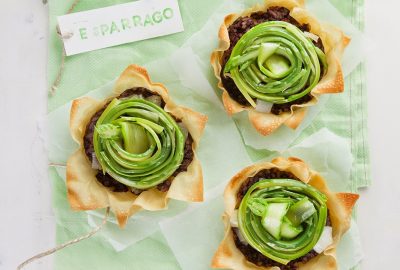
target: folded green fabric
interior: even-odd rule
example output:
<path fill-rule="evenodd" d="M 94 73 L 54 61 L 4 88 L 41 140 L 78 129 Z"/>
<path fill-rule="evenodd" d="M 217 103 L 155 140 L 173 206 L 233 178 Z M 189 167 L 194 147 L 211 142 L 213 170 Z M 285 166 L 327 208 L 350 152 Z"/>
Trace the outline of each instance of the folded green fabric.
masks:
<path fill-rule="evenodd" d="M 65 67 L 61 82 L 54 95 L 49 98 L 49 112 L 53 112 L 73 99 L 114 80 L 128 64 L 134 63 L 146 66 L 150 62 L 169 56 L 184 44 L 207 23 L 210 15 L 221 6 L 230 1 L 199 0 L 179 0 L 185 31 L 177 34 L 104 49 L 77 55 L 66 58 Z M 356 191 L 359 187 L 368 186 L 370 182 L 366 119 L 366 104 L 365 69 L 364 64 L 360 64 L 346 79 L 346 90 L 343 94 L 330 97 L 323 109 L 307 128 L 306 127 L 291 145 L 295 145 L 325 127 L 350 141 L 353 160 L 349 190 Z M 116 252 L 110 242 L 99 235 L 58 252 L 56 256 L 54 269 L 182 269 L 161 231 L 156 231 L 146 238 L 120 252 Z M 51 168 L 48 173 L 53 185 L 53 202 L 57 220 L 57 242 L 60 243 L 87 233 L 91 228 L 87 222 L 87 214 L 71 212 L 66 197 L 65 182 L 60 178 L 55 169 Z M 61 61 L 62 44 L 56 33 L 56 17 L 65 14 L 73 1 L 51 0 L 49 4 L 50 24 L 48 77 L 50 86 L 56 77 Z M 356 27 L 362 30 L 364 22 L 363 15 L 363 0 L 342 1 L 338 0 L 330 0 Z M 122 3 L 131 2 L 126 0 L 81 0 L 74 11 L 82 11 Z M 247 147 L 247 151 L 253 161 L 276 154 Z M 172 85 L 177 82 L 169 82 L 169 75 L 160 73 L 153 78 Z M 208 68 L 207 77 L 212 85 L 214 83 L 210 67 L 201 62 L 202 68 Z M 243 8 L 262 1 L 252 0 L 243 0 Z M 190 102 L 190 98 L 181 95 L 176 97 L 181 101 Z M 210 33 L 212 42 L 216 41 L 216 33 Z M 56 152 L 56 148 L 49 150 Z"/>
<path fill-rule="evenodd" d="M 370 166 L 369 151 L 367 129 L 367 89 L 365 84 L 366 78 L 365 63 L 360 63 L 352 73 L 345 79 L 345 92 L 340 95 L 332 95 L 326 107 L 307 129 L 303 132 L 302 137 L 306 137 L 323 127 L 328 126 L 330 130 L 341 136 L 349 139 L 354 160 L 351 176 L 351 190 L 356 192 L 359 188 L 369 186 L 371 182 L 370 173 Z M 359 30 L 364 31 L 364 0 L 340 1 L 342 0 L 330 0 Z"/>

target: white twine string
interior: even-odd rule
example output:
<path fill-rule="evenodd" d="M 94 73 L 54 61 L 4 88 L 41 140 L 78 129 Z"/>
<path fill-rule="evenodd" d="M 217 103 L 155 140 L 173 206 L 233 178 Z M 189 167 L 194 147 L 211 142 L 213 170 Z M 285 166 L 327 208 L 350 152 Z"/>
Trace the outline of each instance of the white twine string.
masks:
<path fill-rule="evenodd" d="M 17 270 L 21 270 L 24 267 L 30 263 L 35 261 L 41 258 L 52 254 L 68 246 L 72 245 L 88 238 L 89 238 L 95 234 L 104 226 L 107 221 L 109 215 L 110 209 L 110 207 L 107 207 L 106 212 L 103 219 L 101 224 L 87 234 L 77 238 L 64 243 L 51 249 L 44 252 L 38 254 L 26 260 L 17 267 Z"/>
<path fill-rule="evenodd" d="M 49 165 L 47 166 L 52 167 L 66 167 L 66 164 L 56 163 L 49 163 Z"/>
<path fill-rule="evenodd" d="M 65 62 L 66 55 L 63 43 L 62 41 L 62 54 L 60 67 L 58 71 L 57 76 L 52 85 L 50 88 L 50 94 L 53 95 L 57 89 L 61 81 L 64 70 Z M 81 0 L 74 0 L 74 1 L 68 10 L 66 14 L 67 14 L 71 13 L 79 2 Z M 56 31 L 61 40 L 63 40 L 63 37 L 60 32 L 58 28 L 58 26 L 56 30 Z"/>

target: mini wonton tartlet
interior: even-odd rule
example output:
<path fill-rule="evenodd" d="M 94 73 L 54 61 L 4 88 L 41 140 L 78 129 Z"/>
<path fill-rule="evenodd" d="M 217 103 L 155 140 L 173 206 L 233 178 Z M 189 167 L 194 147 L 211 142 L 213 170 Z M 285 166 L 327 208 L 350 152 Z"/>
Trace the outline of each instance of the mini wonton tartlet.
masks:
<path fill-rule="evenodd" d="M 336 258 L 336 248 L 342 236 L 350 227 L 352 209 L 359 196 L 351 193 L 334 193 L 330 191 L 324 179 L 316 172 L 312 170 L 300 159 L 291 157 L 287 159 L 283 158 L 277 158 L 270 163 L 266 162 L 253 165 L 244 169 L 232 178 L 225 190 L 224 195 L 225 211 L 223 215 L 223 219 L 225 226 L 225 236 L 214 256 L 212 263 L 212 268 L 217 268 L 241 270 L 284 270 L 288 269 L 321 270 L 333 270 L 338 268 Z M 277 251 L 275 243 L 288 241 L 297 242 L 301 247 L 308 246 L 300 251 Z M 264 248 L 256 241 L 252 243 L 254 234 L 260 233 L 260 227 L 262 236 L 270 239 L 263 245 L 268 247 L 267 256 L 259 250 Z M 289 207 L 284 210 L 279 226 L 274 228 L 274 224 L 271 220 L 277 217 L 280 211 L 278 206 L 289 201 Z M 267 207 L 264 213 L 267 218 L 262 218 L 263 225 L 257 228 L 257 216 L 253 213 L 261 210 L 264 200 Z M 283 228 L 286 221 L 294 226 L 300 225 L 300 231 L 287 230 L 291 226 Z M 315 209 L 313 216 L 304 216 L 309 206 Z M 293 220 L 299 217 L 305 218 L 294 225 Z M 275 239 L 277 227 L 280 231 L 279 240 Z M 315 222 L 315 232 L 310 226 Z M 297 252 L 303 252 L 304 256 L 300 254 L 293 255 Z M 308 251 L 310 246 L 319 252 L 312 250 Z M 305 195 L 305 202 L 300 199 Z M 322 234 L 318 226 L 323 228 Z M 296 207 L 296 202 L 302 206 Z M 302 236 L 307 236 L 305 239 L 301 240 Z M 325 234 L 328 227 L 328 235 Z M 298 216 L 293 215 L 297 212 Z M 316 240 L 318 244 L 314 245 Z"/>
<path fill-rule="evenodd" d="M 70 113 L 70 129 L 72 137 L 79 145 L 79 149 L 69 157 L 67 164 L 67 179 L 68 199 L 71 206 L 74 210 L 90 210 L 108 207 L 115 213 L 120 227 L 124 227 L 128 218 L 136 212 L 142 209 L 153 211 L 165 209 L 170 198 L 185 201 L 198 202 L 203 200 L 203 179 L 201 166 L 195 152 L 207 121 L 207 117 L 190 109 L 176 105 L 169 96 L 166 88 L 161 83 L 153 83 L 145 69 L 135 65 L 130 65 L 120 76 L 110 97 L 101 101 L 88 97 L 83 97 L 73 101 Z M 101 163 L 98 156 L 99 150 L 105 153 L 106 149 L 96 149 L 96 143 L 91 142 L 95 137 L 105 145 L 109 142 L 118 149 L 117 154 L 122 153 L 123 157 L 143 159 L 142 149 L 136 149 L 144 146 L 148 148 L 155 147 L 152 155 L 156 155 L 157 146 L 169 147 L 166 153 L 174 153 L 168 161 L 175 163 L 165 169 L 161 173 L 168 171 L 168 179 L 161 183 L 155 181 L 150 174 L 145 182 L 140 182 L 142 175 L 136 174 L 133 182 L 126 181 L 122 183 L 103 173 Z M 128 101 L 139 107 L 131 109 L 129 116 L 118 120 L 116 126 L 111 124 L 96 126 L 97 121 L 106 121 L 102 116 L 104 111 L 117 104 L 124 104 Z M 129 146 L 132 151 L 139 151 L 139 155 L 132 155 L 126 151 L 120 149 L 121 145 L 126 148 Z M 141 138 L 146 143 L 132 143 L 127 133 L 132 134 L 134 139 Z M 116 142 L 108 139 L 117 134 L 121 139 Z M 142 112 L 143 107 L 153 109 L 154 112 Z M 118 177 L 118 166 L 114 164 L 117 169 L 117 173 L 110 169 L 110 173 Z M 157 171 L 160 165 L 156 164 L 153 170 Z M 153 118 L 159 123 L 150 123 Z M 170 143 L 164 143 L 169 138 Z M 161 113 L 158 117 L 157 110 Z M 171 146 L 171 141 L 176 147 Z M 177 151 L 167 152 L 172 149 Z M 175 173 L 171 175 L 175 167 Z M 127 162 L 133 166 L 137 165 Z M 160 141 L 159 146 L 156 142 Z M 166 135 L 167 131 L 171 133 Z"/>
<path fill-rule="evenodd" d="M 266 0 L 264 4 L 255 6 L 239 14 L 230 14 L 226 16 L 218 32 L 219 46 L 211 55 L 211 63 L 218 81 L 218 87 L 223 91 L 222 98 L 225 109 L 230 116 L 245 110 L 248 114 L 249 120 L 259 133 L 265 136 L 270 134 L 283 124 L 293 129 L 297 128 L 302 121 L 306 114 L 307 108 L 316 104 L 319 96 L 323 94 L 344 92 L 344 80 L 340 60 L 344 51 L 350 40 L 344 33 L 334 26 L 320 23 L 304 8 L 304 0 Z M 290 41 L 288 46 L 288 36 L 294 37 L 299 43 L 294 47 L 306 49 L 307 57 L 297 57 L 296 50 L 289 47 L 294 44 Z M 276 37 L 283 38 L 287 41 L 272 39 Z M 285 32 L 282 36 L 282 28 Z"/>

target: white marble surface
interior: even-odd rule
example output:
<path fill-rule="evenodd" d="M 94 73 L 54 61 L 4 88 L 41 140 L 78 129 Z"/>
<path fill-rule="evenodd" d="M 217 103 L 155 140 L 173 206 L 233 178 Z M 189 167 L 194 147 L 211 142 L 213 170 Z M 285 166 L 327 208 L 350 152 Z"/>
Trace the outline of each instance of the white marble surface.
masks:
<path fill-rule="evenodd" d="M 0 0 L 0 23 L 1 27 L 0 50 L 0 114 L 2 118 L 0 133 L 0 178 L 2 182 L 0 190 L 0 269 L 15 269 L 16 265 L 29 256 L 54 245 L 54 220 L 51 209 L 51 200 L 50 185 L 46 175 L 46 158 L 44 146 L 39 131 L 46 124 L 41 121 L 45 115 L 47 95 L 46 81 L 47 33 L 47 7 L 39 0 Z M 361 198 L 359 202 L 359 223 L 365 254 L 362 269 L 368 270 L 383 269 L 396 269 L 397 254 L 400 249 L 400 178 L 394 170 L 400 166 L 398 156 L 400 149 L 400 131 L 396 98 L 400 100 L 398 73 L 400 39 L 398 27 L 400 20 L 398 12 L 400 5 L 397 0 L 366 0 L 366 33 L 375 44 L 367 59 L 369 107 L 369 130 L 373 183 L 370 189 L 361 191 Z M 51 269 L 51 258 L 47 258 L 26 269 Z"/>

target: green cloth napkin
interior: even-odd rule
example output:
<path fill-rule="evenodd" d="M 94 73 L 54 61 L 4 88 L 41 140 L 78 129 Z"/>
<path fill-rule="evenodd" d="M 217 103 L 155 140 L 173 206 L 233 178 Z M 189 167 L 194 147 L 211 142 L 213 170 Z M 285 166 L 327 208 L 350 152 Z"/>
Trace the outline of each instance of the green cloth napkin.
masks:
<path fill-rule="evenodd" d="M 200 2 L 193 0 L 179 0 L 185 31 L 174 35 L 148 40 L 72 56 L 66 59 L 65 68 L 61 83 L 54 96 L 49 98 L 49 112 L 57 113 L 60 108 L 74 98 L 84 95 L 89 91 L 100 87 L 115 79 L 128 64 L 135 63 L 147 66 L 148 63 L 167 57 L 184 45 L 209 22 L 210 15 L 228 1 L 204 0 Z M 331 97 L 327 102 L 327 106 L 297 138 L 292 144 L 295 145 L 326 126 L 335 133 L 351 141 L 351 152 L 354 159 L 349 190 L 355 190 L 359 187 L 368 185 L 370 180 L 368 150 L 366 138 L 366 90 L 363 81 L 365 77 L 364 65 L 360 64 L 346 79 L 346 90 L 344 94 Z M 158 229 L 149 236 L 117 253 L 113 244 L 100 235 L 58 252 L 55 260 L 55 269 L 182 269 L 164 236 Z M 66 200 L 65 184 L 57 169 L 51 168 L 48 173 L 53 185 L 53 199 L 57 223 L 57 242 L 63 242 L 86 233 L 93 227 L 87 222 L 89 216 L 85 213 L 76 213 L 71 211 Z M 49 85 L 51 85 L 58 71 L 61 60 L 61 43 L 56 34 L 56 16 L 65 14 L 73 1 L 49 0 L 50 26 L 49 53 Z M 330 1 L 359 29 L 363 30 L 363 0 L 344 1 L 334 0 Z M 100 1 L 81 0 L 74 11 L 81 11 L 130 1 L 107 0 Z M 247 147 L 247 151 L 254 161 L 278 154 Z M 152 78 L 177 87 L 178 82 L 169 78 L 168 74 L 158 71 Z M 181 92 L 175 92 L 176 97 L 185 103 L 196 104 Z M 248 6 L 259 1 L 244 0 L 242 6 Z M 213 85 L 210 69 L 205 74 Z M 204 69 L 210 68 L 203 62 L 199 64 Z M 200 48 L 194 52 L 200 56 L 202 52 Z M 50 151 L 57 152 L 57 148 L 51 147 Z M 54 133 L 49 137 L 54 137 L 61 134 Z M 70 136 L 63 131 L 62 136 Z M 237 1 L 231 5 L 237 5 Z"/>

